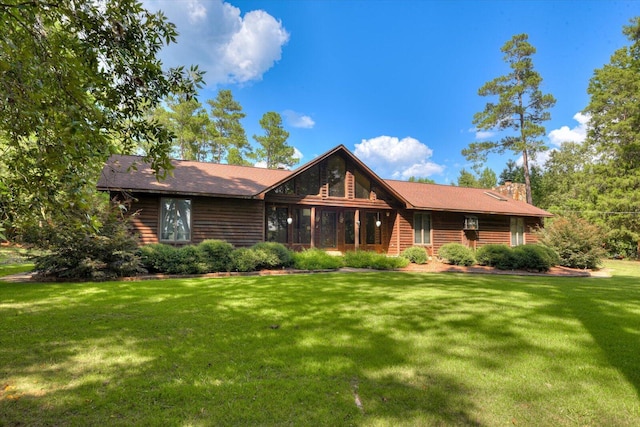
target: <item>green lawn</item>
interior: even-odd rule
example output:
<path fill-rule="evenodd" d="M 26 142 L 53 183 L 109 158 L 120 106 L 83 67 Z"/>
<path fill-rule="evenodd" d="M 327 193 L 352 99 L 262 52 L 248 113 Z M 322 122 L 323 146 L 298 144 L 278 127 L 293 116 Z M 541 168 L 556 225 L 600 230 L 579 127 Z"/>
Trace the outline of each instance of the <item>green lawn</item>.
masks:
<path fill-rule="evenodd" d="M 224 425 L 344 425 L 611 426 L 640 425 L 640 263 L 613 262 L 613 278 L 556 278 L 447 274 L 365 273 L 65 284 L 0 284 L 0 425 L 152 425 L 195 426 Z"/>

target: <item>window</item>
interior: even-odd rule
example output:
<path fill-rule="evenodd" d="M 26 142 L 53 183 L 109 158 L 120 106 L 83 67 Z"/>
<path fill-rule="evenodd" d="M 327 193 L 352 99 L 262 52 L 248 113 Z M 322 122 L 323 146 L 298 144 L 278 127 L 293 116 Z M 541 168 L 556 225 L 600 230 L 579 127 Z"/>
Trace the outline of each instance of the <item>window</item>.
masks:
<path fill-rule="evenodd" d="M 414 220 L 413 224 L 414 228 L 414 244 L 422 244 L 426 245 L 431 244 L 431 218 L 430 214 L 424 213 L 414 213 Z"/>
<path fill-rule="evenodd" d="M 327 179 L 329 186 L 329 196 L 334 197 L 345 197 L 345 182 L 346 168 L 344 158 L 337 156 L 335 156 L 329 159 L 327 167 Z"/>
<path fill-rule="evenodd" d="M 171 242 L 186 242 L 191 240 L 191 200 L 185 199 L 162 198 L 161 204 L 160 240 Z"/>
<path fill-rule="evenodd" d="M 464 226 L 464 230 L 478 230 L 479 228 L 479 222 L 477 217 L 473 216 L 467 216 L 466 218 L 465 216 Z"/>
<path fill-rule="evenodd" d="M 311 240 L 311 209 L 307 208 L 301 209 L 294 209 L 293 222 L 294 227 L 293 230 L 293 242 L 299 244 L 310 244 Z"/>
<path fill-rule="evenodd" d="M 510 221 L 511 239 L 511 246 L 516 246 L 525 244 L 524 237 L 524 218 L 520 218 L 512 217 Z"/>
<path fill-rule="evenodd" d="M 312 167 L 308 170 L 301 174 L 295 179 L 296 185 L 296 194 L 301 195 L 315 195 L 319 194 L 319 181 L 319 168 L 317 165 Z"/>
<path fill-rule="evenodd" d="M 363 175 L 360 171 L 356 170 L 354 173 L 355 177 L 355 198 L 362 199 L 370 199 L 370 182 L 368 178 Z"/>
<path fill-rule="evenodd" d="M 288 240 L 288 209 L 285 207 L 277 207 L 273 206 L 267 210 L 267 241 L 286 244 Z"/>

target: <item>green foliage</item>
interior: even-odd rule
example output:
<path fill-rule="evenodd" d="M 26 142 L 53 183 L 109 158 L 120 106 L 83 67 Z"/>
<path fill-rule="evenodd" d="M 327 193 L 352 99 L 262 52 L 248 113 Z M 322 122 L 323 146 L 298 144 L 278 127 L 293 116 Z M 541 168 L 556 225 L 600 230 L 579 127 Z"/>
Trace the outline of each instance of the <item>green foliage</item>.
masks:
<path fill-rule="evenodd" d="M 200 253 L 201 261 L 205 264 L 207 272 L 222 272 L 231 271 L 232 267 L 232 261 L 231 254 L 234 248 L 230 243 L 222 240 L 205 240 L 197 246 Z"/>
<path fill-rule="evenodd" d="M 607 251 L 609 257 L 614 258 L 620 258 L 637 259 L 639 255 L 638 252 L 638 244 L 640 238 L 637 234 L 625 229 L 613 230 L 607 234 L 605 242 L 605 248 Z"/>
<path fill-rule="evenodd" d="M 280 114 L 273 112 L 266 112 L 260 120 L 260 124 L 265 133 L 264 137 L 254 135 L 253 138 L 261 145 L 256 151 L 254 156 L 256 160 L 265 162 L 267 168 L 274 169 L 283 166 L 292 166 L 299 160 L 294 157 L 294 148 L 286 143 L 289 136 L 289 132 L 285 131 L 282 125 L 282 120 Z"/>
<path fill-rule="evenodd" d="M 504 59 L 512 69 L 509 74 L 498 77 L 482 86 L 478 92 L 480 96 L 498 96 L 498 103 L 491 102 L 487 103 L 484 110 L 474 115 L 473 123 L 479 130 L 490 131 L 512 131 L 496 141 L 483 141 L 471 143 L 462 153 L 467 159 L 479 164 L 486 162 L 488 153 L 495 152 L 501 154 L 507 151 L 522 154 L 526 189 L 527 189 L 527 202 L 532 204 L 532 195 L 529 166 L 529 157 L 546 149 L 540 138 L 544 137 L 546 132 L 542 123 L 550 119 L 549 109 L 555 105 L 555 98 L 550 94 L 543 94 L 539 89 L 542 82 L 541 76 L 534 70 L 532 56 L 537 50 L 529 43 L 527 34 L 520 34 L 512 37 L 501 49 L 504 54 Z"/>
<path fill-rule="evenodd" d="M 176 41 L 176 28 L 162 12 L 151 13 L 137 0 L 118 0 L 103 2 L 62 0 L 53 2 L 11 0 L 0 5 L 1 36 L 0 41 L 0 118 L 0 150 L 4 167 L 0 167 L 0 211 L 0 222 L 13 224 L 30 218 L 32 223 L 47 222 L 56 214 L 73 210 L 88 210 L 99 171 L 111 153 L 133 151 L 141 140 L 147 141 L 146 159 L 161 174 L 170 168 L 169 152 L 171 136 L 167 129 L 145 113 L 172 92 L 194 97 L 203 75 L 195 66 L 186 71 L 182 66 L 165 71 L 157 57 L 163 46 Z"/>
<path fill-rule="evenodd" d="M 488 244 L 480 247 L 476 252 L 476 259 L 479 265 L 483 265 L 500 268 L 501 269 L 509 269 L 512 264 L 512 252 L 511 248 L 503 244 Z"/>
<path fill-rule="evenodd" d="M 473 251 L 468 247 L 458 243 L 448 243 L 439 248 L 438 254 L 441 258 L 445 259 L 449 264 L 466 266 L 470 266 L 475 264 L 476 262 Z"/>
<path fill-rule="evenodd" d="M 150 272 L 159 273 L 165 273 L 174 272 L 178 269 L 177 265 L 179 261 L 176 248 L 167 244 L 157 243 L 145 245 L 139 248 L 139 250 L 141 261 L 146 269 Z"/>
<path fill-rule="evenodd" d="M 343 266 L 344 262 L 342 257 L 333 256 L 322 250 L 315 248 L 311 248 L 303 251 L 294 253 L 293 256 L 294 268 L 302 270 L 328 270 L 337 269 Z"/>
<path fill-rule="evenodd" d="M 518 246 L 514 248 L 501 244 L 491 244 L 480 247 L 476 253 L 476 258 L 479 264 L 495 267 L 502 270 L 523 270 L 544 272 L 549 270 L 553 266 L 558 265 L 559 261 L 558 256 L 553 249 L 540 245 L 534 244 Z"/>
<path fill-rule="evenodd" d="M 103 206 L 96 206 L 97 211 L 88 218 L 98 219 L 100 224 L 99 228 L 93 228 L 92 224 L 86 224 L 87 218 L 74 218 L 70 215 L 67 222 L 55 225 L 51 224 L 44 225 L 43 229 L 54 228 L 45 232 L 51 239 L 48 243 L 49 252 L 36 258 L 35 269 L 39 274 L 49 277 L 68 278 L 106 279 L 116 277 L 131 276 L 144 272 L 137 248 L 137 240 L 129 231 L 127 224 L 131 217 L 122 215 L 119 206 L 115 205 Z"/>
<path fill-rule="evenodd" d="M 355 268 L 365 268 L 381 270 L 388 270 L 400 268 L 407 266 L 410 262 L 406 258 L 400 257 L 389 257 L 384 254 L 380 254 L 372 251 L 347 251 L 344 255 L 344 260 L 345 266 Z"/>
<path fill-rule="evenodd" d="M 519 269 L 531 271 L 546 272 L 554 265 L 550 253 L 541 246 L 537 245 L 521 245 L 512 249 L 514 262 L 513 267 L 515 269 Z"/>
<path fill-rule="evenodd" d="M 410 182 L 415 182 L 424 183 L 433 184 L 437 183 L 433 179 L 425 177 L 418 177 L 412 176 L 408 178 L 409 183 Z"/>
<path fill-rule="evenodd" d="M 589 269 L 596 268 L 600 265 L 605 254 L 605 250 L 603 249 L 604 235 L 600 227 L 592 224 L 581 218 L 572 216 L 570 217 L 560 217 L 545 225 L 545 227 L 539 231 L 540 242 L 545 245 L 553 249 L 559 256 L 561 265 L 573 268 L 580 268 Z"/>
<path fill-rule="evenodd" d="M 250 248 L 237 248 L 231 253 L 232 265 L 232 269 L 239 272 L 247 272 L 256 271 L 261 263 L 269 262 L 267 251 L 258 250 L 254 250 Z M 271 257 L 272 261 L 275 257 Z"/>
<path fill-rule="evenodd" d="M 251 147 L 247 139 L 245 131 L 240 121 L 247 115 L 242 112 L 242 106 L 234 99 L 231 91 L 227 89 L 219 91 L 215 100 L 206 100 L 210 106 L 211 124 L 210 134 L 213 136 L 212 143 L 212 162 L 221 163 L 226 159 L 227 164 L 240 165 L 248 165 L 249 163 L 247 159 L 252 156 Z"/>
<path fill-rule="evenodd" d="M 266 268 L 289 267 L 293 264 L 293 253 L 283 244 L 275 242 L 260 242 L 252 246 L 252 249 L 266 252 L 268 255 L 263 263 L 258 267 Z"/>
<path fill-rule="evenodd" d="M 417 264 L 423 264 L 427 263 L 428 259 L 428 254 L 425 248 L 421 246 L 414 246 L 406 249 L 402 252 L 401 256 L 409 260 L 409 262 Z"/>

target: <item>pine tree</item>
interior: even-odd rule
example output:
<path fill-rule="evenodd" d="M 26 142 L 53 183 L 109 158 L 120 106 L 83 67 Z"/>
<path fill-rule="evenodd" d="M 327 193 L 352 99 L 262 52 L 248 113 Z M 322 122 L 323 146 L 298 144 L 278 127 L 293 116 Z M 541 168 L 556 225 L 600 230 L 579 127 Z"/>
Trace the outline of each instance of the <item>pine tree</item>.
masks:
<path fill-rule="evenodd" d="M 537 50 L 529 43 L 527 34 L 514 35 L 502 48 L 505 62 L 509 64 L 512 72 L 488 82 L 479 89 L 479 96 L 498 96 L 498 103 L 488 102 L 485 109 L 474 116 L 473 123 L 480 130 L 509 131 L 497 141 L 472 142 L 462 153 L 467 159 L 479 163 L 486 161 L 488 153 L 495 152 L 501 154 L 508 150 L 522 155 L 527 198 L 527 203 L 532 203 L 532 195 L 529 164 L 531 157 L 547 148 L 540 139 L 546 132 L 543 122 L 550 119 L 549 109 L 555 105 L 555 98 L 550 94 L 543 94 L 540 89 L 542 78 L 533 68 L 532 56 Z"/>
<path fill-rule="evenodd" d="M 265 132 L 265 136 L 258 136 L 254 135 L 253 138 L 261 145 L 256 151 L 255 158 L 259 161 L 264 161 L 268 168 L 272 169 L 284 166 L 292 166 L 298 161 L 293 156 L 295 152 L 293 147 L 289 146 L 286 142 L 290 134 L 282 126 L 282 120 L 280 114 L 273 112 L 266 112 L 260 120 L 260 125 Z"/>
<path fill-rule="evenodd" d="M 211 108 L 210 112 L 213 124 L 213 128 L 208 131 L 212 136 L 212 156 L 214 160 L 220 161 L 225 157 L 228 164 L 239 165 L 246 165 L 250 164 L 248 160 L 252 155 L 252 149 L 247 139 L 245 131 L 240 121 L 246 116 L 242 111 L 242 106 L 234 99 L 230 90 L 220 90 L 215 100 L 207 100 Z"/>

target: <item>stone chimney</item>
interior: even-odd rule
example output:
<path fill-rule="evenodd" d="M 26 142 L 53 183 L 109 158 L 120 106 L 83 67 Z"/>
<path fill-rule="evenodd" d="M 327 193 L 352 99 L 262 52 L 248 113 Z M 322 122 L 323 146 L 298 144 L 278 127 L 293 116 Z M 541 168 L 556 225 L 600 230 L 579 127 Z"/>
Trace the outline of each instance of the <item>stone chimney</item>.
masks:
<path fill-rule="evenodd" d="M 524 183 L 515 183 L 507 179 L 503 184 L 492 189 L 494 191 L 504 196 L 515 200 L 522 201 L 526 202 L 526 187 Z"/>

